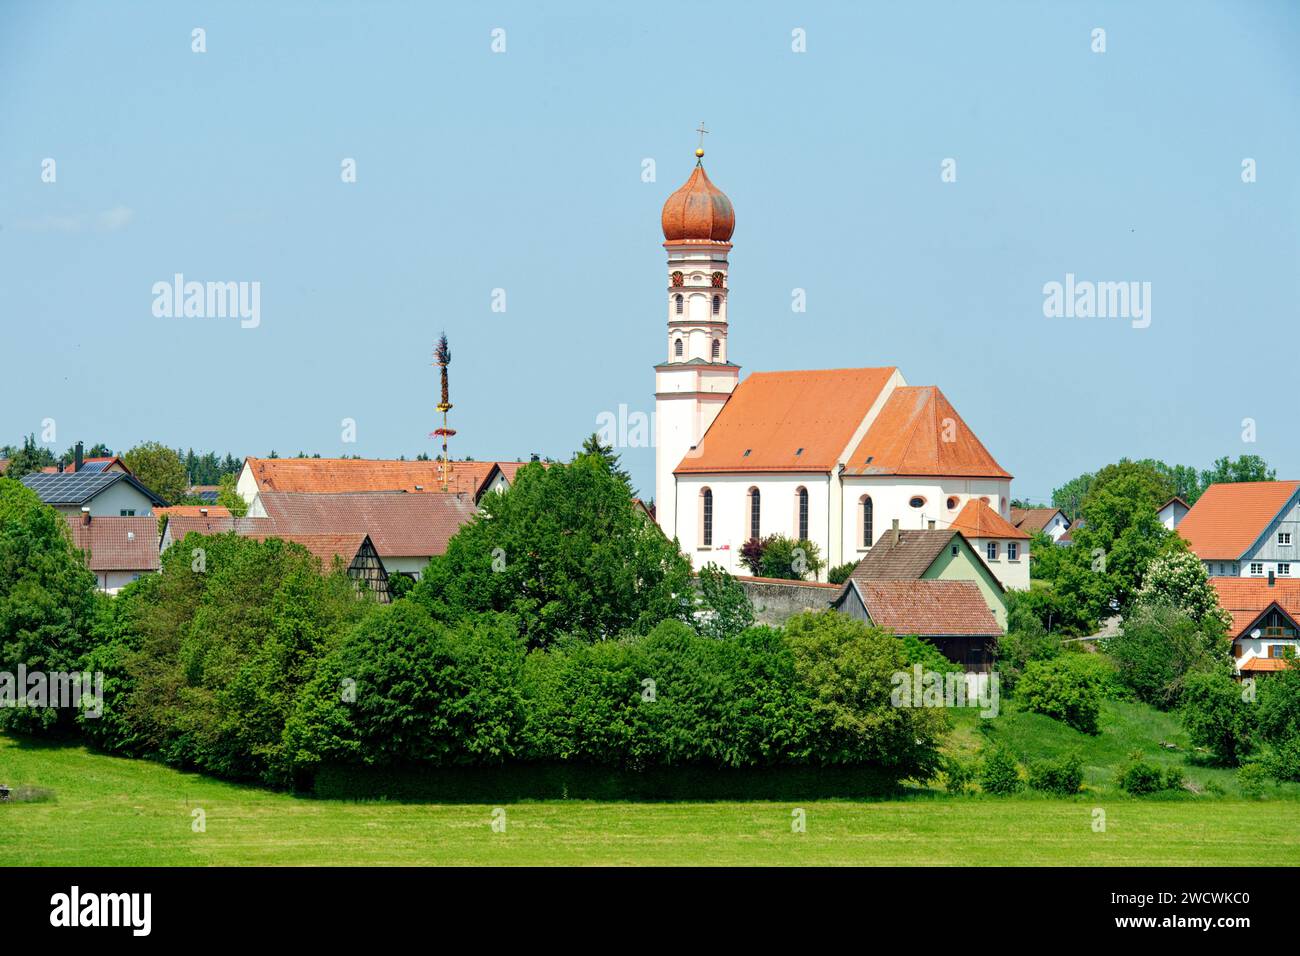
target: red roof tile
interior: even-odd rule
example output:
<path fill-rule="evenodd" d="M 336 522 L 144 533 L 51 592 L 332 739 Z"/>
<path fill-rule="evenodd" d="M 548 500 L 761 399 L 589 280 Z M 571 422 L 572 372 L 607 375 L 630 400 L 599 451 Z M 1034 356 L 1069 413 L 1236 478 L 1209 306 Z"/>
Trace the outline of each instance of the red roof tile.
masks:
<path fill-rule="evenodd" d="M 1175 530 L 1189 543 L 1192 551 L 1203 560 L 1238 560 L 1244 556 L 1300 488 L 1300 480 L 1212 484 L 1200 497 Z"/>
<path fill-rule="evenodd" d="M 1022 530 L 1031 533 L 1043 531 L 1051 521 L 1060 511 L 1055 508 L 1031 508 L 1027 509 L 1011 507 L 1011 523 Z"/>
<path fill-rule="evenodd" d="M 894 390 L 863 438 L 849 456 L 844 473 L 850 475 L 888 475 L 1010 478 L 964 422 L 941 391 L 935 386 L 903 386 Z"/>
<path fill-rule="evenodd" d="M 156 518 L 150 516 L 134 517 L 99 516 L 86 525 L 81 515 L 65 514 L 75 547 L 89 553 L 87 564 L 92 571 L 154 571 L 160 567 L 158 526 Z"/>
<path fill-rule="evenodd" d="M 439 493 L 443 491 L 443 467 L 441 461 L 415 461 L 356 459 L 271 459 L 250 457 L 246 461 L 256 479 L 259 490 L 299 493 L 335 494 L 340 493 L 394 491 Z M 453 462 L 448 487 L 450 492 L 460 492 L 478 497 L 498 463 L 491 461 Z M 521 463 L 503 463 L 517 468 Z"/>
<path fill-rule="evenodd" d="M 874 624 L 891 630 L 899 636 L 912 635 L 927 637 L 954 636 L 994 636 L 1002 634 L 997 621 L 976 584 L 970 581 L 916 580 L 912 581 L 853 581 Z"/>
<path fill-rule="evenodd" d="M 265 533 L 321 534 L 368 533 L 380 557 L 420 557 L 444 554 L 449 538 L 478 513 L 470 495 L 432 493 L 422 494 L 385 493 L 357 494 L 301 494 L 262 492 L 260 498 L 271 526 Z"/>
<path fill-rule="evenodd" d="M 1287 660 L 1283 658 L 1272 658 L 1252 657 L 1240 666 L 1241 672 L 1273 672 L 1285 670 L 1288 664 Z"/>
<path fill-rule="evenodd" d="M 1246 632 L 1269 606 L 1275 603 L 1292 618 L 1300 622 L 1300 580 L 1275 579 L 1274 586 L 1270 587 L 1267 578 L 1211 577 L 1210 582 L 1217 594 L 1219 605 L 1231 615 L 1230 637 L 1237 638 L 1246 636 Z"/>
<path fill-rule="evenodd" d="M 356 557 L 367 538 L 366 533 L 334 534 L 293 534 L 281 532 L 248 535 L 256 540 L 263 541 L 274 538 L 301 545 L 309 552 L 321 560 L 323 571 L 331 570 L 335 556 L 341 558 L 345 567 L 349 566 Z"/>
<path fill-rule="evenodd" d="M 210 518 L 231 517 L 229 509 L 223 506 L 213 505 L 177 505 L 165 507 L 157 507 L 153 509 L 155 516 L 180 517 L 203 517 L 205 511 Z"/>
<path fill-rule="evenodd" d="M 831 472 L 896 368 L 872 368 L 753 373 L 737 386 L 693 453 L 689 451 L 675 470 L 678 474 L 736 472 Z"/>
<path fill-rule="evenodd" d="M 1012 525 L 981 500 L 977 499 L 969 499 L 950 526 L 969 538 L 1030 539 L 1031 535 Z"/>

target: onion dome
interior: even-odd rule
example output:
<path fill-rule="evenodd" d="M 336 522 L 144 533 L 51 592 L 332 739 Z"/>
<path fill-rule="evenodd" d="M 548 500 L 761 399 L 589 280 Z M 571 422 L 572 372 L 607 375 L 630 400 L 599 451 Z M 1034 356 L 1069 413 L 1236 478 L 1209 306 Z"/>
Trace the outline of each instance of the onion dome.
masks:
<path fill-rule="evenodd" d="M 729 241 L 734 231 L 735 223 L 734 210 L 728 197 L 711 182 L 701 163 L 699 161 L 686 183 L 669 197 L 663 207 L 661 221 L 664 238 L 669 241 L 693 240 L 723 242 Z M 703 149 L 696 151 L 697 156 L 703 156 Z"/>

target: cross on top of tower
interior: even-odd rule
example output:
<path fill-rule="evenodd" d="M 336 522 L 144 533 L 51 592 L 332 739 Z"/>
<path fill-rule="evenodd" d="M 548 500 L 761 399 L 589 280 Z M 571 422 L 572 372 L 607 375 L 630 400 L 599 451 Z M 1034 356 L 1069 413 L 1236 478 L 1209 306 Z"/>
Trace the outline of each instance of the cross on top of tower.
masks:
<path fill-rule="evenodd" d="M 706 129 L 703 120 L 696 131 L 700 134 L 699 145 L 695 153 L 699 160 L 704 154 L 703 144 L 704 142 L 704 137 L 709 131 Z"/>

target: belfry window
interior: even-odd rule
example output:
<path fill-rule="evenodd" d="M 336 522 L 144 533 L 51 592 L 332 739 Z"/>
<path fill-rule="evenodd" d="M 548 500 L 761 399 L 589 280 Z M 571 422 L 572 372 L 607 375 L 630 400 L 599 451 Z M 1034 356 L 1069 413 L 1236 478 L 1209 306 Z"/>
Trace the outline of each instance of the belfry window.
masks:
<path fill-rule="evenodd" d="M 712 341 L 711 355 L 714 360 L 718 359 L 720 355 L 720 342 L 717 338 Z"/>
<path fill-rule="evenodd" d="M 674 355 L 680 358 L 683 354 L 683 340 L 679 338 L 675 340 L 674 347 Z"/>
<path fill-rule="evenodd" d="M 714 295 L 712 301 L 712 314 L 716 315 L 720 314 L 721 308 L 721 296 L 717 295 Z"/>
<path fill-rule="evenodd" d="M 679 294 L 675 296 L 675 313 L 680 316 L 684 311 L 684 296 Z"/>

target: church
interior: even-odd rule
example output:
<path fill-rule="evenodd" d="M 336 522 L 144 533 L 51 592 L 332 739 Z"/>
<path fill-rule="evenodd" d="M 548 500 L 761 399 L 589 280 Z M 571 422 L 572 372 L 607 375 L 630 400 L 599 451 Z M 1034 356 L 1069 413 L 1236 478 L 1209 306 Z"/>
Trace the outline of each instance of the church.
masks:
<path fill-rule="evenodd" d="M 743 381 L 729 351 L 729 263 L 736 215 L 728 197 L 709 180 L 698 148 L 696 165 L 686 182 L 664 202 L 661 219 L 668 270 L 666 355 L 655 367 L 656 429 L 656 518 L 666 535 L 676 538 L 696 569 L 712 562 L 734 574 L 748 574 L 740 553 L 747 540 L 778 534 L 815 543 L 827 570 L 863 558 L 878 540 L 895 529 L 956 529 L 962 531 L 1004 587 L 1029 587 L 1029 536 L 1010 523 L 1011 475 L 998 464 L 936 385 L 909 385 L 896 366 L 750 373 Z"/>

